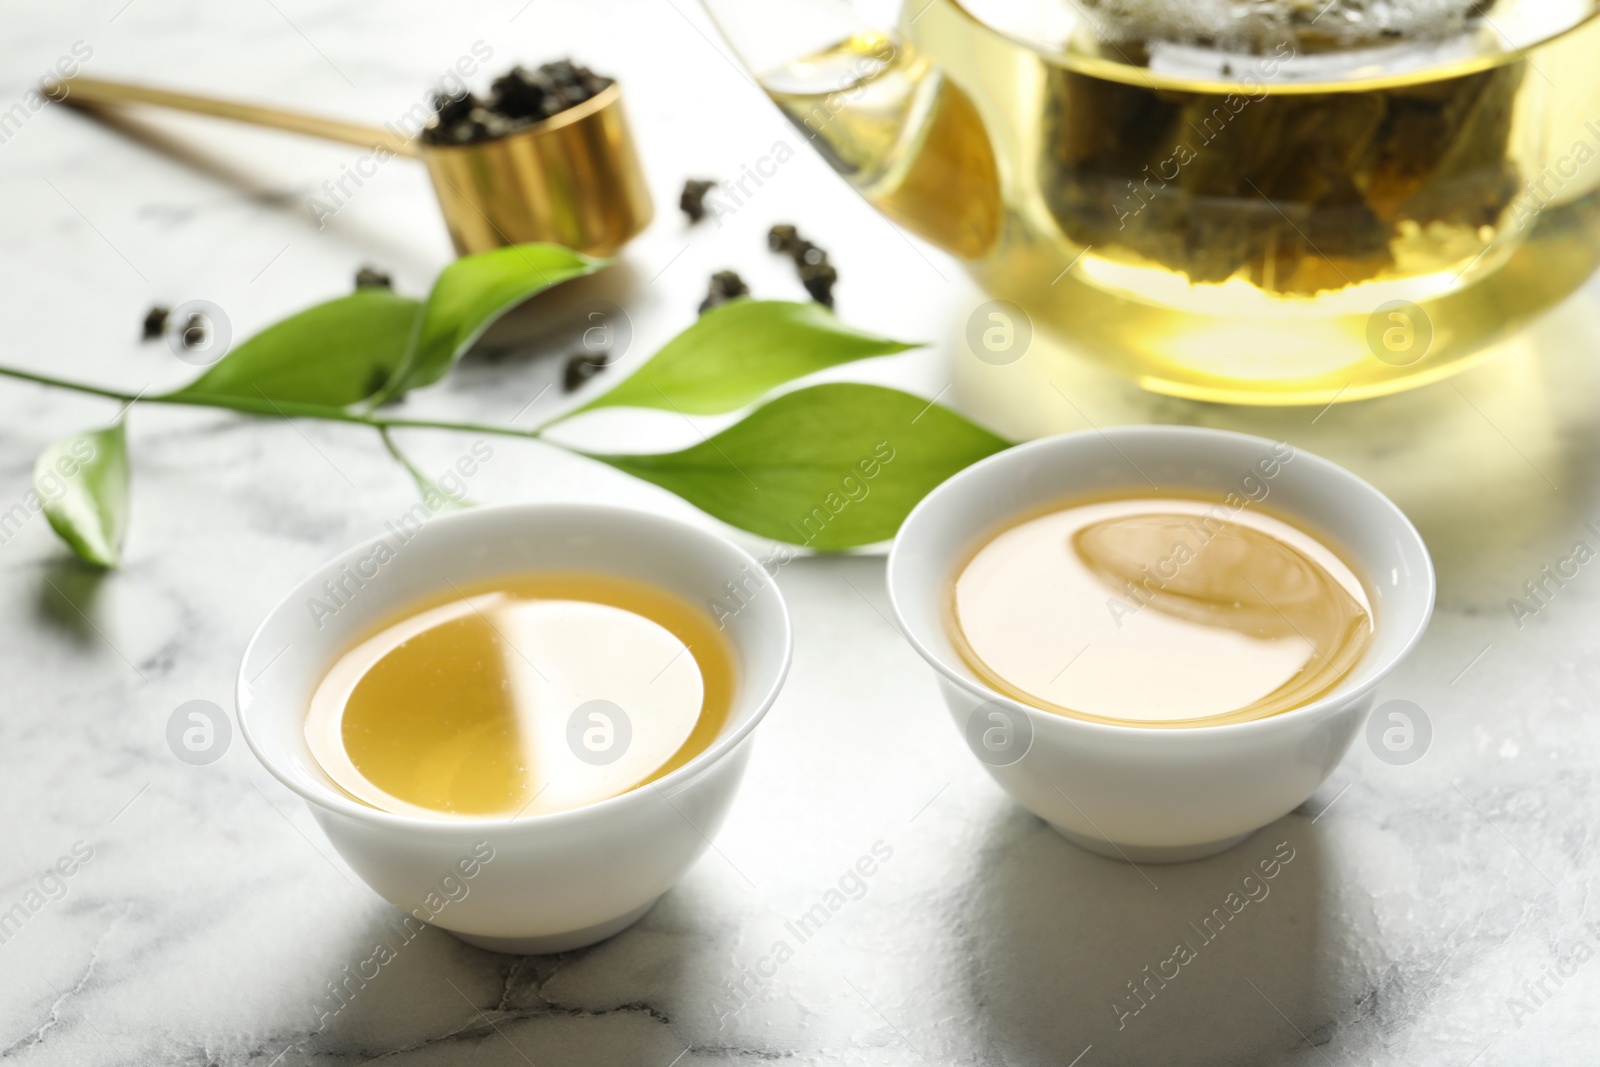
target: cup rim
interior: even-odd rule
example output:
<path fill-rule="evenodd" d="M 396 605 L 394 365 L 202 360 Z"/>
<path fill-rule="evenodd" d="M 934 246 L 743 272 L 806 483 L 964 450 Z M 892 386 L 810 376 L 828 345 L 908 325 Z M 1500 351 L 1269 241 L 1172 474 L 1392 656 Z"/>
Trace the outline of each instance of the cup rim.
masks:
<path fill-rule="evenodd" d="M 1315 701 L 1262 718 L 1233 723 L 1191 725 L 1178 728 L 1097 722 L 1057 714 L 1023 703 L 953 669 L 942 656 L 919 639 L 904 613 L 897 592 L 896 574 L 907 536 L 919 514 L 937 505 L 934 501 L 958 483 L 991 476 L 995 468 L 1014 461 L 1019 454 L 1069 447 L 1096 437 L 1116 446 L 1114 438 L 1154 437 L 1222 439 L 1271 446 L 1279 442 L 1255 435 L 1207 427 L 1141 424 L 1076 431 L 1041 438 L 1014 446 L 968 466 L 934 488 L 909 513 L 890 548 L 886 569 L 886 585 L 890 606 L 903 637 L 942 678 L 979 700 L 999 702 L 1011 709 L 1018 709 L 1036 721 L 1047 721 L 1066 729 L 1081 729 L 1107 736 L 1161 737 L 1177 744 L 1179 735 L 1200 738 L 1268 733 L 1349 705 L 1371 693 L 1411 653 L 1427 631 L 1435 604 L 1437 581 L 1432 559 L 1420 532 L 1397 505 L 1373 485 L 1341 465 L 1309 451 L 1295 447 L 1295 460 L 1308 460 L 1320 479 L 1343 479 L 1370 498 L 1418 548 L 1426 568 L 1410 586 L 1421 599 L 1421 610 L 1413 630 L 1399 646 L 1376 665 L 1366 680 L 1354 686 L 1339 685 Z"/>
<path fill-rule="evenodd" d="M 714 743 L 665 776 L 605 799 L 566 810 L 505 818 L 473 817 L 433 819 L 384 811 L 343 796 L 331 787 L 311 788 L 267 757 L 254 735 L 244 708 L 248 670 L 268 625 L 297 600 L 312 582 L 332 566 L 370 550 L 384 536 L 379 533 L 347 547 L 306 573 L 264 615 L 244 648 L 235 685 L 235 714 L 241 734 L 257 760 L 272 776 L 311 805 L 373 825 L 440 836 L 482 833 L 492 830 L 527 832 L 566 825 L 609 814 L 639 803 L 648 790 L 660 791 L 692 780 L 733 752 L 765 717 L 780 692 L 792 665 L 793 627 L 788 605 L 774 576 L 768 574 L 781 628 L 782 656 L 770 682 L 753 701 L 747 720 L 720 735 Z M 600 521 L 647 521 L 670 526 L 734 554 L 743 564 L 765 571 L 759 560 L 727 537 L 694 524 L 640 509 L 613 505 L 551 502 L 525 502 L 477 506 L 469 510 L 435 516 L 427 525 L 474 523 L 488 516 L 517 511 L 541 514 L 561 512 L 586 514 Z"/>

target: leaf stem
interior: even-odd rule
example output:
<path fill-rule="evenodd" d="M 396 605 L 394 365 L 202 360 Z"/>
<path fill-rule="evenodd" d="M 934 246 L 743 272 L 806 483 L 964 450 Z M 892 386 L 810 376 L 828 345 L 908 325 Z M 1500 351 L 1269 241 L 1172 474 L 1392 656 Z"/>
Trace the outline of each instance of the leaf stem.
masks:
<path fill-rule="evenodd" d="M 128 403 L 133 401 L 136 395 L 83 383 L 43 375 L 15 368 L 0 367 L 0 375 L 99 396 Z"/>
<path fill-rule="evenodd" d="M 175 393 L 153 396 L 142 395 L 0 365 L 0 377 L 7 377 L 119 401 L 125 404 L 162 404 L 231 410 L 253 415 L 309 418 L 369 426 L 382 430 L 393 428 L 438 429 L 540 440 L 544 425 L 528 429 L 450 420 L 401 418 L 356 412 L 334 406 L 216 394 L 211 395 Z"/>

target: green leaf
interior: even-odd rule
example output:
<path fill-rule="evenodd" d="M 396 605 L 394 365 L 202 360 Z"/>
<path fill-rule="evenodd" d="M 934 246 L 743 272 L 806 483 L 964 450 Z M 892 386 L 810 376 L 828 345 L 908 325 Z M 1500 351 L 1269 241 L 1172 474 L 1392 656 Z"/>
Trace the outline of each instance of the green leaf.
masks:
<path fill-rule="evenodd" d="M 278 322 L 245 341 L 188 386 L 172 395 L 187 397 L 242 397 L 338 406 L 350 405 L 375 393 L 391 376 L 406 354 L 422 304 L 383 287 L 373 286 L 313 307 Z"/>
<path fill-rule="evenodd" d="M 813 372 L 852 361 L 904 351 L 919 345 L 883 338 L 845 325 L 819 303 L 738 300 L 711 310 L 666 345 L 627 379 L 580 410 L 619 406 L 673 409 L 688 414 L 715 414 L 735 410 L 753 402 L 777 386 Z"/>
<path fill-rule="evenodd" d="M 60 537 L 84 560 L 103 567 L 117 567 L 128 524 L 130 476 L 122 421 L 107 429 L 78 435 L 59 442 L 44 451 L 35 465 L 33 483 L 48 521 Z"/>
<path fill-rule="evenodd" d="M 476 506 L 476 502 L 465 496 L 453 496 L 441 487 L 438 483 L 416 468 L 407 466 L 424 506 L 434 513 L 447 513 L 468 510 Z"/>
<path fill-rule="evenodd" d="M 809 387 L 781 396 L 705 442 L 675 453 L 647 455 L 591 455 L 615 468 L 668 489 L 721 520 L 753 533 L 822 550 L 838 550 L 891 539 L 910 510 L 933 488 L 966 466 L 1010 446 L 1007 442 L 945 408 L 908 393 L 873 385 L 837 383 Z"/>
<path fill-rule="evenodd" d="M 610 261 L 593 259 L 559 245 L 534 243 L 512 246 L 458 259 L 441 271 L 427 299 L 414 346 L 379 398 L 379 403 L 440 380 L 468 348 L 498 317 L 537 293 L 569 279 L 598 271 Z"/>
<path fill-rule="evenodd" d="M 388 452 L 406 471 L 414 483 L 423 502 L 431 512 L 451 512 L 470 509 L 475 503 L 463 494 L 458 496 L 450 494 L 436 481 L 425 473 L 400 450 L 388 429 L 380 429 L 380 436 Z"/>

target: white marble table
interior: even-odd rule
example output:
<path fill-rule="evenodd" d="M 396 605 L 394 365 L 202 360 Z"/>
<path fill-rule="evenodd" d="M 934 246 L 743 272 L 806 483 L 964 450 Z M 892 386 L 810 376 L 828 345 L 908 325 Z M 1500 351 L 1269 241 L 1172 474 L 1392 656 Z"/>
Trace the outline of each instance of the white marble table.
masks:
<path fill-rule="evenodd" d="M 1425 533 L 1440 571 L 1439 613 L 1422 647 L 1379 696 L 1416 701 L 1434 723 L 1431 750 L 1409 767 L 1385 764 L 1361 743 L 1305 808 L 1207 862 L 1139 870 L 1078 851 L 1007 800 L 972 760 L 938 703 L 933 679 L 884 619 L 881 556 L 798 560 L 779 576 L 796 618 L 796 667 L 761 734 L 744 791 L 714 850 L 635 929 L 590 950 L 549 958 L 497 957 L 428 930 L 319 1029 L 330 983 L 370 953 L 392 911 L 343 868 L 298 802 L 238 744 L 205 768 L 175 760 L 163 736 L 171 710 L 191 698 L 230 704 L 231 675 L 249 630 L 293 578 L 412 504 L 412 487 L 364 431 L 147 407 L 132 413 L 136 516 L 124 571 L 101 578 L 72 563 L 39 518 L 0 547 L 0 911 L 39 902 L 0 945 L 0 1057 L 21 1064 L 635 1064 L 651 1067 L 722 1063 L 1490 1065 L 1594 1062 L 1600 945 L 1596 684 L 1600 579 L 1586 567 L 1519 628 L 1506 604 L 1600 520 L 1599 290 L 1592 286 L 1476 371 L 1403 397 L 1312 412 L 1227 409 L 1153 398 L 1038 351 L 1010 368 L 981 365 L 959 347 L 962 322 L 982 298 L 948 261 L 901 238 L 803 150 L 723 225 L 688 231 L 672 207 L 684 176 L 728 176 L 795 136 L 711 46 L 691 0 L 360 5 L 339 0 L 98 0 L 12 8 L 0 39 L 0 112 L 79 40 L 94 51 L 84 70 L 382 120 L 402 113 L 437 73 L 483 39 L 499 65 L 569 53 L 623 76 L 661 215 L 613 271 L 504 325 L 447 383 L 411 401 L 414 411 L 508 420 L 556 375 L 561 342 L 545 335 L 565 299 L 605 296 L 630 310 L 635 361 L 688 322 L 710 271 L 735 266 L 762 296 L 801 296 L 791 272 L 761 247 L 767 225 L 793 220 L 835 254 L 842 316 L 875 330 L 936 342 L 928 351 L 849 370 L 944 399 L 1013 436 L 1151 419 L 1250 429 L 1338 459 L 1391 493 Z M 137 344 L 138 321 L 151 301 L 214 300 L 240 334 L 343 289 L 363 261 L 392 270 L 401 289 L 420 292 L 449 254 L 421 169 L 392 161 L 319 230 L 304 202 L 362 152 L 178 117 L 159 121 L 143 143 L 50 105 L 0 142 L 0 289 L 5 361 L 136 389 L 172 386 L 191 372 L 161 346 Z M 477 500 L 605 499 L 693 515 L 680 501 L 542 445 L 503 445 L 472 488 Z M 0 381 L 0 511 L 25 493 L 34 456 L 50 441 L 112 417 L 114 404 Z M 769 978 L 750 979 L 795 918 L 879 841 L 893 853 L 866 888 Z M 676 416 L 614 414 L 570 431 L 594 445 L 673 447 L 695 438 Z M 1193 929 L 1281 842 L 1294 853 L 1270 890 L 1206 942 Z M 1129 991 L 1183 939 L 1198 956 L 1134 1015 Z M 424 466 L 443 467 L 468 442 L 445 433 L 406 436 Z"/>

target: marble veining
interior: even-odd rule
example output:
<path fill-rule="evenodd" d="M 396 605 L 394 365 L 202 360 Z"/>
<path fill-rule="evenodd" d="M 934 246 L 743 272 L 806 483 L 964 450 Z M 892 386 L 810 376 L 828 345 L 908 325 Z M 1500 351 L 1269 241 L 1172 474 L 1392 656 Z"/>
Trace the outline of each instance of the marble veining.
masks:
<path fill-rule="evenodd" d="M 624 77 L 660 217 L 614 268 L 569 299 L 613 299 L 632 317 L 634 363 L 689 321 L 711 271 L 735 266 L 761 295 L 800 298 L 792 272 L 763 248 L 766 227 L 792 220 L 831 250 L 845 319 L 885 333 L 932 341 L 927 350 L 849 370 L 946 400 L 1014 436 L 1146 420 L 1249 429 L 1340 460 L 1393 496 L 1424 532 L 1440 570 L 1439 612 L 1423 645 L 1378 696 L 1423 706 L 1435 736 L 1420 762 L 1388 765 L 1360 737 L 1332 779 L 1309 802 L 1228 853 L 1191 865 L 1135 868 L 1081 852 L 1008 801 L 963 748 L 925 667 L 887 623 L 881 555 L 796 559 L 778 575 L 796 617 L 792 680 L 761 730 L 744 789 L 715 847 L 634 929 L 592 949 L 539 959 L 487 954 L 433 929 L 402 940 L 390 909 L 342 867 L 301 803 L 260 769 L 241 742 L 206 768 L 176 761 L 163 739 L 168 714 L 195 697 L 228 705 L 237 659 L 258 618 L 301 573 L 412 504 L 412 486 L 360 429 L 141 407 L 130 418 L 136 501 L 126 568 L 100 577 L 72 563 L 37 515 L 0 548 L 0 915 L 21 903 L 27 919 L 0 932 L 0 1058 L 21 1065 L 561 1064 L 1186 1065 L 1497 1067 L 1591 1062 L 1600 1029 L 1600 913 L 1590 901 L 1600 809 L 1595 693 L 1600 577 L 1582 569 L 1522 618 L 1507 607 L 1600 518 L 1600 321 L 1594 284 L 1468 375 L 1396 398 L 1317 411 L 1253 411 L 1154 398 L 1042 348 L 1009 368 L 979 363 L 962 345 L 964 319 L 984 299 L 946 258 L 901 239 L 804 149 L 732 217 L 690 231 L 672 208 L 683 177 L 731 175 L 793 133 L 707 41 L 705 18 L 688 0 L 370 5 L 324 0 L 219 7 L 190 0 L 80 0 L 15 12 L 0 45 L 0 111 L 78 39 L 95 49 L 85 71 L 383 120 L 476 39 L 494 43 L 497 63 L 571 53 Z M 421 170 L 395 161 L 318 230 L 304 201 L 360 151 L 185 119 L 148 119 L 166 137 L 140 141 L 50 106 L 0 143 L 0 275 L 9 362 L 132 389 L 173 387 L 193 371 L 136 336 L 145 306 L 203 296 L 225 307 L 238 336 L 346 287 L 362 262 L 391 270 L 403 291 L 420 292 L 449 253 Z M 445 384 L 406 402 L 416 413 L 508 420 L 559 376 L 560 346 L 542 319 L 565 296 L 503 322 Z M 474 498 L 613 501 L 693 517 L 682 501 L 540 444 L 497 443 Z M 0 505 L 22 498 L 38 450 L 116 413 L 108 403 L 0 380 Z M 596 447 L 675 447 L 698 438 L 676 416 L 604 413 L 561 432 Z M 801 939 L 798 924 L 875 845 L 892 856 Z M 472 442 L 458 435 L 413 433 L 405 441 L 425 468 L 442 468 Z M 1265 858 L 1290 854 L 1263 894 L 1240 887 Z M 363 984 L 340 985 L 383 941 L 393 957 Z M 92 853 L 68 878 L 47 875 L 75 851 Z M 564 402 L 558 385 L 534 403 L 545 414 Z"/>

